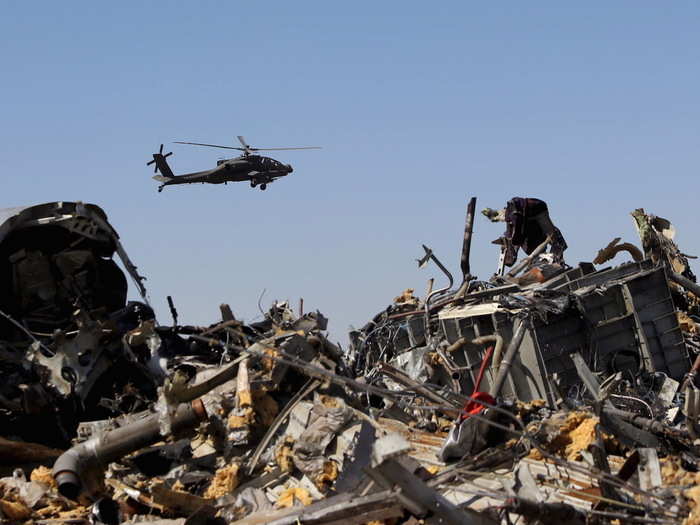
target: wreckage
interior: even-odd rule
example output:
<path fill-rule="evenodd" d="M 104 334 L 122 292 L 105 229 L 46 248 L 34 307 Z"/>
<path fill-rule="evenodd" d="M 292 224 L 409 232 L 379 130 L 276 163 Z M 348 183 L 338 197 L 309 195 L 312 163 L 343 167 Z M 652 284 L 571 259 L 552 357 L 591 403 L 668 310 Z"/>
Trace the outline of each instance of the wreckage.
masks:
<path fill-rule="evenodd" d="M 700 291 L 686 255 L 675 244 L 672 223 L 639 209 L 632 212 L 642 246 L 614 239 L 589 262 L 570 267 L 563 258 L 567 244 L 542 200 L 513 197 L 502 210 L 484 209 L 487 219 L 506 223 L 496 274 L 486 281 L 472 276 L 469 262 L 477 199 L 469 201 L 458 283 L 427 245 L 419 265 L 436 264 L 449 283 L 435 290 L 431 282 L 423 300 L 407 290 L 360 329 L 352 331 L 347 351 L 327 339 L 327 319 L 318 312 L 294 312 L 287 303 L 274 303 L 261 322 L 243 323 L 223 304 L 220 320 L 207 327 L 181 325 L 171 298 L 172 327 L 157 324 L 139 274 L 100 207 L 78 203 L 53 203 L 5 211 L 0 226 L 0 249 L 5 252 L 0 333 L 3 382 L 0 386 L 1 456 L 7 475 L 0 479 L 0 514 L 7 523 L 315 524 L 366 523 L 610 523 L 700 523 L 700 427 L 700 388 L 695 379 L 700 366 Z M 126 274 L 134 281 L 142 300 L 128 303 Z M 623 252 L 633 260 L 616 266 L 600 267 Z"/>

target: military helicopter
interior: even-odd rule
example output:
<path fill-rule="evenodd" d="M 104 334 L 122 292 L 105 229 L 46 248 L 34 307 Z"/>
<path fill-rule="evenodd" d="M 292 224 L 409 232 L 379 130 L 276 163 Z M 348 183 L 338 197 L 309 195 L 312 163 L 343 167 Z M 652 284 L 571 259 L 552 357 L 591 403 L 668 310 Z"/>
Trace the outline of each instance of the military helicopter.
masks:
<path fill-rule="evenodd" d="M 284 164 L 272 158 L 254 154 L 259 151 L 270 150 L 288 150 L 321 149 L 317 146 L 299 147 L 269 148 L 258 148 L 249 146 L 242 135 L 237 137 L 243 147 L 176 141 L 175 143 L 226 149 L 238 150 L 244 153 L 238 157 L 229 159 L 221 159 L 217 161 L 217 166 L 213 169 L 179 175 L 175 175 L 165 159 L 173 153 L 171 152 L 163 154 L 163 144 L 160 145 L 159 152 L 153 154 L 153 159 L 147 165 L 155 164 L 156 175 L 152 178 L 162 183 L 157 190 L 161 192 L 165 186 L 177 184 L 206 183 L 217 184 L 233 182 L 249 181 L 252 188 L 258 187 L 264 191 L 270 183 L 293 172 L 292 165 Z M 159 170 L 162 175 L 157 175 Z"/>

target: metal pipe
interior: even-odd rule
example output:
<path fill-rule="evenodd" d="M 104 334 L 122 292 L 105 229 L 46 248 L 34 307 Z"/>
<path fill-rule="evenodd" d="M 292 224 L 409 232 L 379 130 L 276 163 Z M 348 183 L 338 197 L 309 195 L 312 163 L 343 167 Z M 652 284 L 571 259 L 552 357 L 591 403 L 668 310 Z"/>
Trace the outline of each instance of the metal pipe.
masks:
<path fill-rule="evenodd" d="M 432 292 L 435 279 L 433 278 L 429 278 L 427 283 L 425 295 L 426 299 Z"/>
<path fill-rule="evenodd" d="M 526 331 L 526 325 L 522 320 L 518 320 L 512 338 L 506 351 L 505 355 L 500 364 L 497 376 L 490 390 L 489 394 L 495 398 L 499 393 L 508 374 L 513 360 L 521 344 Z"/>
<path fill-rule="evenodd" d="M 214 389 L 237 377 L 238 373 L 238 366 L 240 362 L 247 358 L 248 354 L 243 354 L 230 363 L 227 367 L 220 371 L 215 375 L 201 382 L 191 386 L 183 393 L 179 399 L 182 403 L 192 401 L 204 395 Z M 239 351 L 235 344 L 229 347 Z"/>
<path fill-rule="evenodd" d="M 506 275 L 508 277 L 514 277 L 523 269 L 533 260 L 538 256 L 546 249 L 548 244 L 552 241 L 552 237 L 550 233 L 546 239 L 531 252 L 528 256 L 524 258 L 511 269 Z"/>
<path fill-rule="evenodd" d="M 431 249 L 424 245 L 422 246 L 426 254 L 423 258 L 419 260 L 419 267 L 427 263 L 428 259 L 432 260 L 447 277 L 448 279 L 448 284 L 447 286 L 431 292 L 426 298 L 424 304 L 424 318 L 426 340 L 430 341 L 431 336 L 430 329 L 430 302 L 435 296 L 446 292 L 450 290 L 454 284 L 454 280 L 451 274 L 433 253 Z"/>
<path fill-rule="evenodd" d="M 494 372 L 498 372 L 500 365 L 500 358 L 502 353 L 503 343 L 503 339 L 500 335 L 496 334 L 482 336 L 477 338 L 472 341 L 473 344 L 480 344 L 484 345 L 490 342 L 496 342 L 495 347 L 493 355 L 491 361 L 491 368 L 494 369 Z"/>
<path fill-rule="evenodd" d="M 383 362 L 378 365 L 378 370 L 380 373 L 389 377 L 393 380 L 409 388 L 429 400 L 439 405 L 442 404 L 450 404 L 456 407 L 461 405 L 456 404 L 425 386 L 421 383 L 411 378 L 407 374 L 384 362 Z"/>
<path fill-rule="evenodd" d="M 446 348 L 444 354 L 438 347 L 436 350 L 444 365 L 450 375 L 455 391 L 461 392 L 461 386 L 459 383 L 462 371 L 466 370 L 471 373 L 473 367 L 469 365 L 465 366 L 458 366 L 448 355 L 461 348 L 467 343 L 475 344 L 479 345 L 491 342 L 496 342 L 496 352 L 499 356 L 502 350 L 503 340 L 501 336 L 494 334 L 485 336 L 478 337 L 470 341 L 466 338 L 461 338 Z"/>
<path fill-rule="evenodd" d="M 643 417 L 636 413 L 618 409 L 611 405 L 603 406 L 602 411 L 610 415 L 615 416 L 639 428 L 658 434 L 673 435 L 671 436 L 682 437 L 683 432 L 668 426 L 659 421 Z"/>
<path fill-rule="evenodd" d="M 477 197 L 472 197 L 469 202 L 467 207 L 467 211 L 464 236 L 460 263 L 463 277 L 463 283 L 469 281 L 471 277 L 470 270 L 470 251 L 474 220 L 474 215 Z"/>
<path fill-rule="evenodd" d="M 432 298 L 437 295 L 442 294 L 450 290 L 454 284 L 454 280 L 452 275 L 430 250 L 429 257 L 440 269 L 445 274 L 448 279 L 448 285 L 444 287 L 437 290 L 433 290 L 426 298 L 424 308 L 427 315 L 429 308 L 429 304 Z M 429 251 L 428 247 L 423 246 L 426 251 Z"/>
<path fill-rule="evenodd" d="M 446 352 L 451 354 L 458 350 L 460 350 L 465 344 L 469 342 L 469 338 L 463 337 L 457 340 L 446 348 Z"/>
<path fill-rule="evenodd" d="M 73 447 L 62 454 L 56 461 L 53 467 L 53 476 L 57 483 L 59 492 L 67 498 L 75 500 L 83 490 L 83 481 L 90 470 L 107 468 L 108 464 L 134 451 L 157 442 L 163 438 L 160 431 L 160 413 L 152 413 L 129 424 L 92 438 Z M 201 400 L 196 400 L 190 403 L 180 405 L 172 419 L 171 426 L 173 433 L 194 427 L 208 416 Z"/>
<path fill-rule="evenodd" d="M 471 281 L 469 280 L 464 280 L 459 289 L 455 292 L 450 300 L 450 301 L 454 301 L 459 299 L 461 298 L 466 294 L 469 287 Z"/>
<path fill-rule="evenodd" d="M 680 285 L 700 298 L 700 286 L 696 283 L 682 275 L 672 271 L 669 271 L 669 278 L 673 281 Z"/>
<path fill-rule="evenodd" d="M 459 339 L 446 348 L 445 353 L 451 354 L 460 349 L 466 344 L 469 343 L 477 345 L 483 345 L 494 342 L 496 343 L 492 360 L 492 364 L 496 358 L 499 357 L 502 352 L 503 342 L 503 338 L 497 334 L 492 334 L 478 337 L 472 340 L 465 337 Z M 471 366 L 466 366 L 464 367 L 454 367 L 454 370 L 459 371 L 467 369 L 471 370 Z"/>

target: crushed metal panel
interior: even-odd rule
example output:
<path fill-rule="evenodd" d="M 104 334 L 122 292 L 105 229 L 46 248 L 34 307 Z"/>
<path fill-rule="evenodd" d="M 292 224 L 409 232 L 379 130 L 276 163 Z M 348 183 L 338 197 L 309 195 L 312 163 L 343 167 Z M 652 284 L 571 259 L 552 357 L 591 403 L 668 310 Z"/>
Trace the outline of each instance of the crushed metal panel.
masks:
<path fill-rule="evenodd" d="M 488 315 L 505 310 L 497 303 L 484 303 L 482 304 L 461 306 L 449 307 L 444 308 L 438 313 L 438 317 L 440 320 L 447 319 L 460 319 L 478 316 Z"/>
<path fill-rule="evenodd" d="M 546 322 L 536 321 L 531 335 L 537 347 L 535 358 L 526 344 L 521 350 L 521 357 L 532 371 L 537 371 L 543 379 L 548 401 L 552 406 L 558 391 L 565 395 L 570 388 L 579 388 L 580 381 L 569 355 L 578 351 L 589 363 L 595 353 L 596 371 L 610 374 L 621 370 L 636 375 L 641 368 L 649 372 L 661 371 L 678 380 L 684 376 L 690 364 L 663 267 L 646 270 L 647 262 L 642 261 L 587 276 L 568 285 L 577 296 L 580 313 L 573 311 L 550 317 Z M 602 277 L 612 277 L 618 280 L 602 280 Z M 524 402 L 533 398 L 520 397 Z M 539 366 L 533 367 L 536 359 Z"/>
<path fill-rule="evenodd" d="M 645 270 L 649 270 L 655 268 L 654 263 L 648 259 L 642 260 L 644 261 L 627 263 L 611 268 L 605 268 L 595 272 L 587 274 L 576 280 L 558 285 L 552 289 L 574 291 L 589 286 L 597 286 L 609 282 L 619 280 L 638 273 Z"/>

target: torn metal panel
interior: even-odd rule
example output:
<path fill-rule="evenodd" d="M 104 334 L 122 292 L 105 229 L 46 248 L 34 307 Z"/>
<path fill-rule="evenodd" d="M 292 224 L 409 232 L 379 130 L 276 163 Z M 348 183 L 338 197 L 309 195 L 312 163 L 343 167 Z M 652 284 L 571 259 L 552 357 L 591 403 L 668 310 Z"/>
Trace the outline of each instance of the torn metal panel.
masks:
<path fill-rule="evenodd" d="M 640 448 L 638 450 L 640 457 L 639 465 L 637 469 L 640 485 L 641 490 L 649 490 L 662 486 L 662 479 L 658 456 L 656 449 L 650 448 Z"/>
<path fill-rule="evenodd" d="M 559 315 L 550 316 L 546 321 L 535 320 L 531 334 L 533 348 L 526 344 L 520 354 L 522 360 L 528 363 L 528 368 L 536 384 L 539 397 L 544 394 L 552 407 L 558 396 L 566 394 L 579 383 L 570 355 L 578 351 L 588 362 L 596 363 L 595 371 L 609 375 L 622 370 L 636 376 L 640 371 L 665 373 L 679 381 L 688 370 L 689 360 L 663 267 L 629 273 L 620 279 L 600 282 L 597 273 L 566 284 L 577 296 L 578 308 Z M 642 264 L 626 265 L 626 270 L 643 268 Z M 524 401 L 538 397 L 519 396 Z M 612 276 L 618 278 L 621 272 L 615 271 Z"/>

